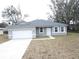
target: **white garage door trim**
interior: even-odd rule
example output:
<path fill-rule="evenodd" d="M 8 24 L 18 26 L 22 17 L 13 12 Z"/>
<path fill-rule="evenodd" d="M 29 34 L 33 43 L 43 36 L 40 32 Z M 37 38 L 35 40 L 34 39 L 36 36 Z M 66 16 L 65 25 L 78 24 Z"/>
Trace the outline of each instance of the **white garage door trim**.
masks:
<path fill-rule="evenodd" d="M 12 31 L 12 39 L 27 39 L 32 38 L 33 34 L 32 36 L 32 30 L 26 30 L 22 31 L 24 30 L 20 30 L 18 31 Z"/>

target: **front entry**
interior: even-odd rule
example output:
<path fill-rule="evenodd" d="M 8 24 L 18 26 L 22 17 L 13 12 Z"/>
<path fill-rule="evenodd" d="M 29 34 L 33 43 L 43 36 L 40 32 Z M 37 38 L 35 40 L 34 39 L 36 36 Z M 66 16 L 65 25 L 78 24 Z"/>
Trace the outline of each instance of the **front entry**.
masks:
<path fill-rule="evenodd" d="M 46 35 L 46 28 L 40 27 L 38 28 L 36 28 L 36 33 L 37 37 L 47 36 Z"/>

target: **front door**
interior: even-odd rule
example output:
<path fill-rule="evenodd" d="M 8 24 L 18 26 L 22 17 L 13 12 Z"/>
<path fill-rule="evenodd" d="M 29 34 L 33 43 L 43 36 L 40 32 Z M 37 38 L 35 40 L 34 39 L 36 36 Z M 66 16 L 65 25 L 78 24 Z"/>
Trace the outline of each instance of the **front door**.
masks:
<path fill-rule="evenodd" d="M 51 28 L 47 28 L 47 32 L 46 30 L 47 33 L 47 36 L 51 36 Z"/>

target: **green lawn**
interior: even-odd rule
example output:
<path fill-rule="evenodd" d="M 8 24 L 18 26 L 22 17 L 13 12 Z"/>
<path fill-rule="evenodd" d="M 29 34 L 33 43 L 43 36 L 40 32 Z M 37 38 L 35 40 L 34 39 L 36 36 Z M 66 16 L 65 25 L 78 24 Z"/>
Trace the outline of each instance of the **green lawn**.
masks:
<path fill-rule="evenodd" d="M 79 59 L 79 33 L 68 33 L 68 35 L 66 36 L 55 36 L 56 39 L 52 40 L 32 40 L 32 41 L 24 55 L 22 59 Z"/>

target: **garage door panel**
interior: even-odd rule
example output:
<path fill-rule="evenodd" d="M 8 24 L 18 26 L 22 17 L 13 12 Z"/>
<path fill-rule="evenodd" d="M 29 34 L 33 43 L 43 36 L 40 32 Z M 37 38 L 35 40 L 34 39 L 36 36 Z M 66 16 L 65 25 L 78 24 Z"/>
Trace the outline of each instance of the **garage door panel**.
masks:
<path fill-rule="evenodd" d="M 12 34 L 13 35 L 12 38 L 15 39 L 23 39 L 28 38 L 32 38 L 32 30 L 29 30 L 25 31 L 13 31 Z"/>

